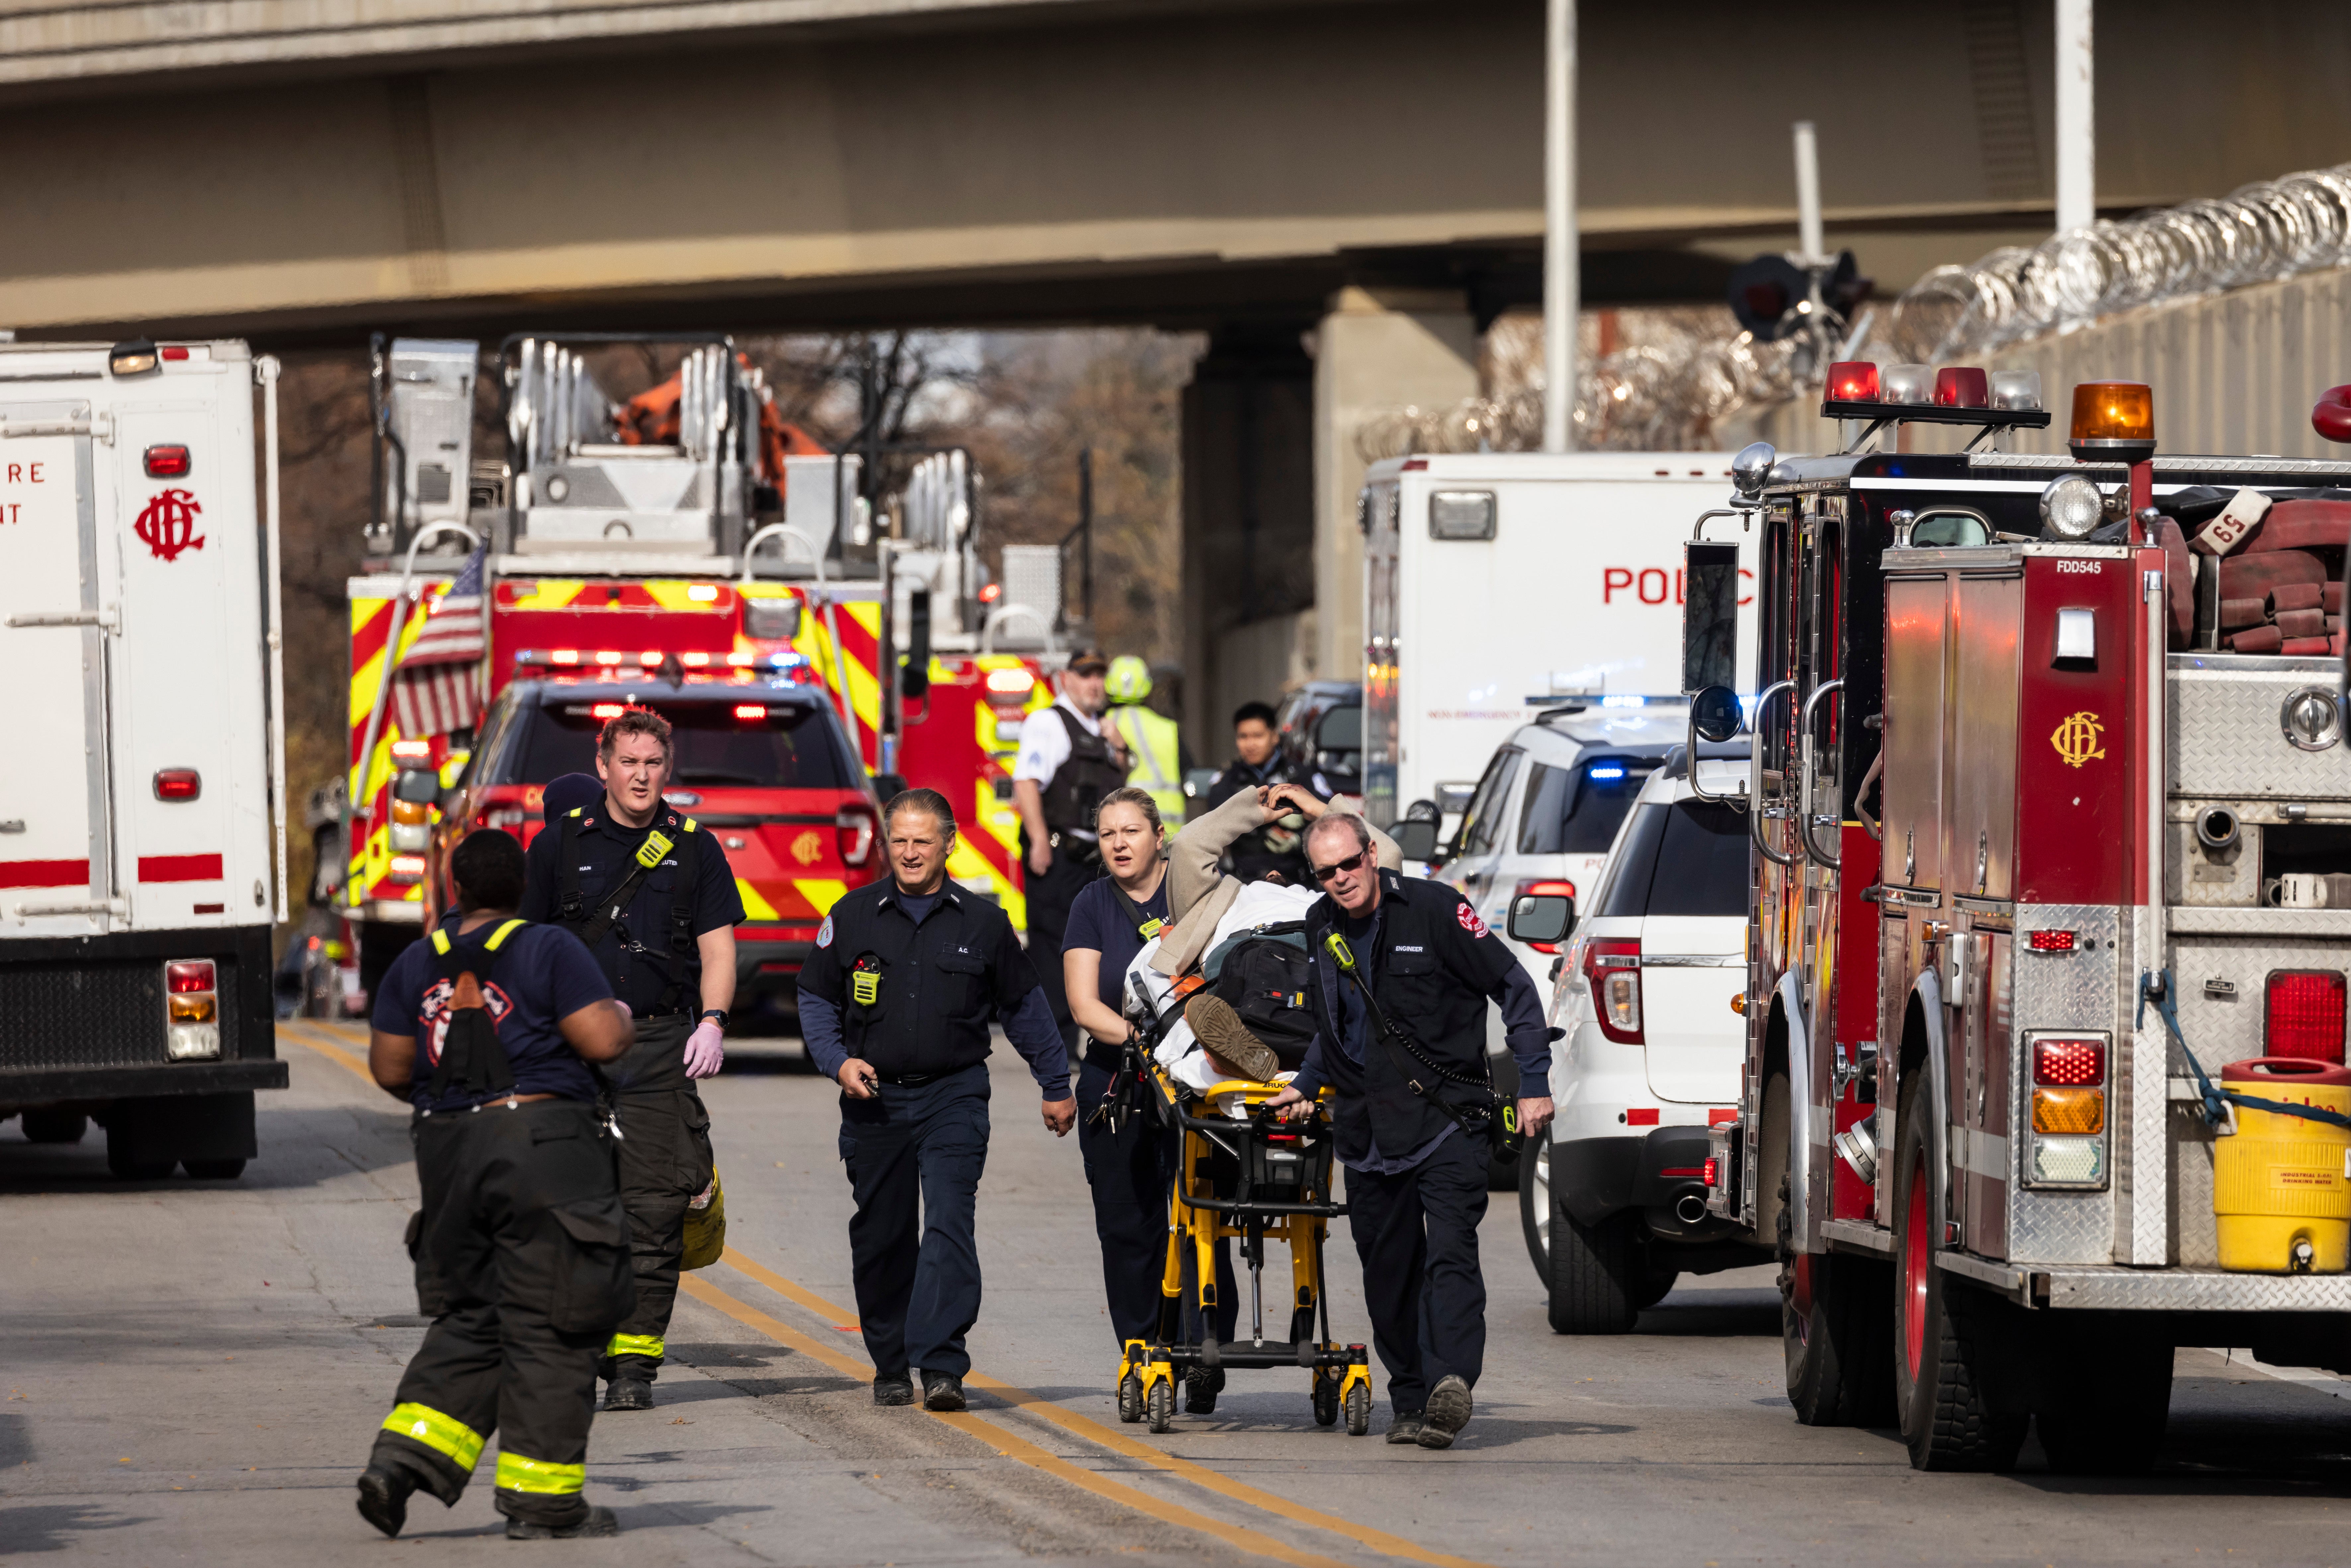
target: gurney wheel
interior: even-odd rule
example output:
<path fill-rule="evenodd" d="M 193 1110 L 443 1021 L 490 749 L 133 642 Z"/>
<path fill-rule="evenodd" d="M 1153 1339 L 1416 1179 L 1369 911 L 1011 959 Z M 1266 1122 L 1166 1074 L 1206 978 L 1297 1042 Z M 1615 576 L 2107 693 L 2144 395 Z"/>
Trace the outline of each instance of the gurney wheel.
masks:
<path fill-rule="evenodd" d="M 1130 1374 L 1120 1381 L 1117 1396 L 1117 1408 L 1120 1420 L 1126 1425 L 1142 1421 L 1144 1412 L 1140 1375 Z"/>
<path fill-rule="evenodd" d="M 1327 1427 L 1335 1425 L 1341 1413 L 1338 1382 L 1319 1370 L 1315 1373 L 1311 1401 L 1314 1418 L 1318 1426 Z"/>
<path fill-rule="evenodd" d="M 1165 1434 L 1171 1429 L 1174 1411 L 1174 1384 L 1172 1380 L 1164 1379 L 1154 1384 L 1147 1397 L 1147 1414 L 1150 1431 L 1155 1434 Z"/>
<path fill-rule="evenodd" d="M 1345 1400 L 1346 1429 L 1351 1437 L 1361 1437 L 1369 1432 L 1371 1409 L 1371 1394 L 1367 1385 L 1360 1383 L 1347 1394 Z"/>

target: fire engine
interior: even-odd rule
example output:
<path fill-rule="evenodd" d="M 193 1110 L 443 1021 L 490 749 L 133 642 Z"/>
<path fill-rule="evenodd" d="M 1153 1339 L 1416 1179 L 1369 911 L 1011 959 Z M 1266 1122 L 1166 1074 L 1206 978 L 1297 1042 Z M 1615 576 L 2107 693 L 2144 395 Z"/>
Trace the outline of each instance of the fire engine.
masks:
<path fill-rule="evenodd" d="M 106 1129 L 108 1166 L 122 1177 L 235 1177 L 256 1151 L 254 1092 L 288 1083 L 274 1049 L 270 934 L 283 909 L 285 810 L 278 570 L 277 363 L 237 342 L 130 342 L 112 345 L 0 344 L 0 635 L 21 726 L 47 772 L 21 777 L 0 834 L 0 1118 L 17 1113 L 33 1143 L 77 1143 L 93 1117 Z"/>
<path fill-rule="evenodd" d="M 1002 603 L 976 557 L 978 477 L 962 451 L 934 452 L 912 465 L 908 486 L 876 510 L 863 494 L 865 454 L 831 454 L 778 418 L 760 376 L 722 335 L 690 337 L 679 373 L 622 402 L 599 386 L 589 361 L 598 349 L 680 347 L 679 338 L 587 334 L 511 336 L 496 351 L 507 459 L 475 463 L 471 456 L 477 343 L 406 339 L 377 347 L 380 514 L 369 535 L 374 570 L 352 580 L 349 867 L 340 900 L 357 939 L 346 993 L 360 1006 L 392 957 L 440 908 L 439 860 L 448 834 L 496 824 L 528 839 L 540 826 L 540 787 L 558 772 L 592 769 L 592 746 L 532 747 L 525 737 L 538 727 L 575 728 L 599 708 L 635 700 L 695 725 L 724 691 L 746 724 L 777 736 L 801 724 L 813 694 L 848 751 L 848 772 L 810 789 L 778 773 L 678 782 L 672 798 L 707 820 L 727 851 L 749 919 L 737 930 L 742 994 L 789 1002 L 799 962 L 833 900 L 879 873 L 876 787 L 929 786 L 956 801 L 964 830 L 949 873 L 1021 916 L 1017 831 L 1008 772 L 1025 713 L 1044 704 L 1059 580 L 1041 609 Z M 478 652 L 439 687 L 413 662 L 451 615 L 479 616 Z M 995 649 L 1008 627 L 1049 655 Z"/>
<path fill-rule="evenodd" d="M 2074 388 L 2067 457 L 1999 451 L 2005 432 L 2047 424 L 2035 374 L 1851 363 L 1833 367 L 1823 412 L 1854 437 L 1838 455 L 1781 459 L 1761 444 L 1734 461 L 1735 509 L 1761 559 L 1750 732 L 1753 911 L 1748 935 L 1743 1091 L 1714 1127 L 1698 1191 L 1725 1231 L 1778 1245 L 1788 1396 L 1806 1424 L 1898 1424 L 1920 1469 L 2007 1469 L 2032 1423 L 2053 1467 L 2071 1473 L 2144 1469 L 2163 1436 L 2176 1345 L 2246 1345 L 2262 1361 L 2351 1372 L 2346 971 L 2351 948 L 2351 779 L 2343 750 L 2341 612 L 2351 463 L 2158 455 L 2149 389 L 2114 382 Z M 1728 740 L 1741 726 L 1733 659 L 1736 552 L 1718 515 L 1688 547 L 1685 655 L 1693 739 Z M 1878 433 L 1940 427 L 1973 429 L 1966 450 L 1937 454 L 1877 448 Z"/>

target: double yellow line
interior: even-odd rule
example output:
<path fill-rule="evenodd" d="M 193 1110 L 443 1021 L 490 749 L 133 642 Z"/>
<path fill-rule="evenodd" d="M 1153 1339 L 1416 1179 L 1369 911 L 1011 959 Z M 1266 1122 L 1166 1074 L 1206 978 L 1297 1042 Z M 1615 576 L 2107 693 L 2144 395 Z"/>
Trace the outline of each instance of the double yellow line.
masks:
<path fill-rule="evenodd" d="M 1229 1500 L 1259 1510 L 1289 1524 L 1324 1531 L 1382 1554 L 1442 1568 L 1491 1568 L 1475 1560 L 1433 1552 L 1405 1539 L 1233 1479 L 1206 1466 L 1165 1453 L 1025 1389 L 975 1371 L 964 1383 L 1096 1447 L 1180 1478 Z M 1047 1451 L 974 1412 L 946 1413 L 923 1413 L 991 1446 L 998 1454 L 1162 1522 L 1208 1534 L 1238 1552 L 1302 1568 L 1350 1568 L 1343 1561 L 1303 1552 L 1262 1531 L 1218 1521 Z M 688 1273 L 679 1282 L 684 1293 L 748 1328 L 861 1383 L 871 1380 L 873 1367 L 719 1289 L 702 1273 Z M 729 1247 L 722 1259 L 737 1272 L 831 1324 L 855 1327 L 856 1315 Z M 293 1019 L 279 1024 L 280 1032 L 375 1086 L 364 1065 L 324 1027 Z"/>

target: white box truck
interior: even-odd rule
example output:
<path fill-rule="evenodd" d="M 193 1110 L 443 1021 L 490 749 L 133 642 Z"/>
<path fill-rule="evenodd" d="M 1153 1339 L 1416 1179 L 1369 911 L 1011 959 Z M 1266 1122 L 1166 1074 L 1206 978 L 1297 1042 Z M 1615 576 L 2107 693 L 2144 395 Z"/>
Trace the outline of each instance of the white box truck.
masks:
<path fill-rule="evenodd" d="M 10 672 L 21 751 L 0 801 L 0 1119 L 17 1114 L 33 1142 L 77 1142 L 93 1118 L 106 1130 L 109 1166 L 123 1176 L 235 1176 L 255 1151 L 254 1091 L 287 1086 L 287 1066 L 275 1058 L 270 936 L 285 899 L 283 749 L 277 535 L 276 361 L 255 360 L 242 342 L 131 343 L 111 346 L 0 343 L 0 665 Z M 266 440 L 256 447 L 256 401 L 263 404 Z"/>
<path fill-rule="evenodd" d="M 1417 455 L 1373 464 L 1358 502 L 1365 542 L 1364 783 L 1368 815 L 1384 827 L 1417 800 L 1439 800 L 1450 819 L 1499 744 L 1542 711 L 1577 705 L 1596 708 L 1680 703 L 1682 549 L 1700 515 L 1729 502 L 1729 455 L 1704 453 Z M 1742 543 L 1742 580 L 1752 582 L 1754 540 L 1732 517 L 1709 523 L 1708 538 Z M 1742 611 L 1740 689 L 1752 690 L 1750 612 Z"/>

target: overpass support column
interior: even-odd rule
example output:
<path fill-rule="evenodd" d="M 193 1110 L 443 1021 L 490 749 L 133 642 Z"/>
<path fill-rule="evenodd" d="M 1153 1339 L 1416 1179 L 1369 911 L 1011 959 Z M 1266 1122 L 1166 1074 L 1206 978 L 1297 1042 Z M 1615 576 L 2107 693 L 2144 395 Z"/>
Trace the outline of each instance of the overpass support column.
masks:
<path fill-rule="evenodd" d="M 1314 365 L 1304 346 L 1313 322 L 1304 318 L 1288 322 L 1230 324 L 1217 329 L 1183 396 L 1185 737 L 1196 765 L 1217 767 L 1230 756 L 1229 716 L 1245 700 L 1277 702 L 1285 685 L 1310 676 L 1315 612 Z"/>
<path fill-rule="evenodd" d="M 1465 296 L 1456 291 L 1348 287 L 1334 295 L 1318 329 L 1314 384 L 1315 537 L 1314 543 L 1315 663 L 1320 678 L 1360 680 L 1364 660 L 1363 553 L 1355 505 L 1365 465 L 1356 448 L 1355 434 L 1365 417 L 1403 404 L 1445 409 L 1479 392 L 1476 331 Z"/>

